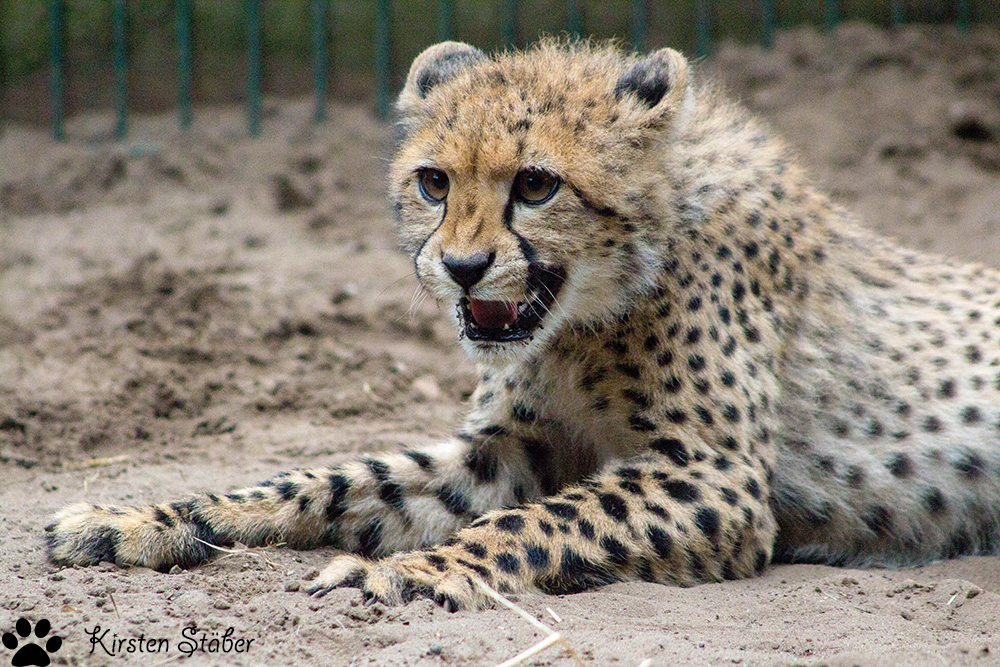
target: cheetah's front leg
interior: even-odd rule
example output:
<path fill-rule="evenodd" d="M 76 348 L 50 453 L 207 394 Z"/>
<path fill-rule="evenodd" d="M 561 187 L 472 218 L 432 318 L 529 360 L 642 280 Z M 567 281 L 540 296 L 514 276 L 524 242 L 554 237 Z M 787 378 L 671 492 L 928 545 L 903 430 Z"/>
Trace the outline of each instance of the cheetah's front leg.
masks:
<path fill-rule="evenodd" d="M 81 503 L 63 509 L 47 529 L 50 559 L 61 564 L 93 565 L 103 561 L 144 566 L 165 571 L 175 565 L 190 566 L 218 555 L 213 546 L 227 546 L 239 542 L 252 547 L 280 543 L 302 548 L 332 545 L 373 558 L 440 542 L 486 511 L 540 496 L 547 483 L 545 470 L 532 470 L 531 426 L 493 418 L 493 411 L 478 409 L 455 439 L 423 449 L 365 456 L 337 467 L 291 471 L 258 485 L 224 494 L 206 493 L 175 502 L 143 507 L 107 507 Z M 503 400 L 495 399 L 496 412 L 509 416 L 510 408 Z"/>
<path fill-rule="evenodd" d="M 637 579 L 684 585 L 744 577 L 761 572 L 770 559 L 776 524 L 767 503 L 763 466 L 736 463 L 723 453 L 689 462 L 680 456 L 682 445 L 670 439 L 661 439 L 668 454 L 647 454 L 608 467 L 595 478 L 541 501 L 486 514 L 444 545 L 432 549 L 399 554 L 377 563 L 350 556 L 334 559 L 309 592 L 319 596 L 338 586 L 362 587 L 367 597 L 396 605 L 417 596 L 429 597 L 450 609 L 484 607 L 490 601 L 473 583 L 474 576 L 502 592 L 572 592 L 615 581 Z"/>

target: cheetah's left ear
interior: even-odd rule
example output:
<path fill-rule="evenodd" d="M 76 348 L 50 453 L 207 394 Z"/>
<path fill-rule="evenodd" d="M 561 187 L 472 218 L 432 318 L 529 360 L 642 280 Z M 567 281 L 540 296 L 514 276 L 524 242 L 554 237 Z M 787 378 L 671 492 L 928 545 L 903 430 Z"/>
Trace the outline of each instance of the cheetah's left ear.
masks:
<path fill-rule="evenodd" d="M 448 41 L 431 46 L 416 57 L 412 64 L 403 89 L 400 94 L 396 104 L 397 108 L 401 115 L 405 116 L 415 110 L 428 95 L 434 87 L 446 82 L 468 67 L 487 59 L 486 53 L 468 44 Z"/>
<path fill-rule="evenodd" d="M 646 115 L 651 111 L 658 117 L 667 117 L 676 112 L 683 100 L 688 87 L 689 67 L 687 59 L 681 53 L 669 48 L 664 48 L 648 55 L 633 64 L 618 80 L 614 90 L 615 98 L 620 101 L 630 96 L 641 105 L 641 114 Z"/>

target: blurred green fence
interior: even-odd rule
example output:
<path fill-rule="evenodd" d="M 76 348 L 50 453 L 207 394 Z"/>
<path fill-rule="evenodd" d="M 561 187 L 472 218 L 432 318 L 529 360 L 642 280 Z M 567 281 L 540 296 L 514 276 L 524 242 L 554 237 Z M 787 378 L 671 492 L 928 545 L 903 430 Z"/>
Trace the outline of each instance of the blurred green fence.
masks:
<path fill-rule="evenodd" d="M 1000 26 L 1000 0 L 0 0 L 0 114 L 22 121 L 50 123 L 55 137 L 63 138 L 66 113 L 89 108 L 115 108 L 114 135 L 121 140 L 128 132 L 128 111 L 177 108 L 181 128 L 192 125 L 192 104 L 245 102 L 250 134 L 260 133 L 262 92 L 279 95 L 314 93 L 316 121 L 325 119 L 327 98 L 373 100 L 378 117 L 383 118 L 412 58 L 429 44 L 442 39 L 461 39 L 490 50 L 527 44 L 543 33 L 617 37 L 640 51 L 669 44 L 698 56 L 708 55 L 716 39 L 758 40 L 765 49 L 773 44 L 776 30 L 806 23 L 830 30 L 843 20 L 860 19 L 887 26 L 911 21 L 953 24 L 955 29 L 966 32 L 974 22 Z"/>

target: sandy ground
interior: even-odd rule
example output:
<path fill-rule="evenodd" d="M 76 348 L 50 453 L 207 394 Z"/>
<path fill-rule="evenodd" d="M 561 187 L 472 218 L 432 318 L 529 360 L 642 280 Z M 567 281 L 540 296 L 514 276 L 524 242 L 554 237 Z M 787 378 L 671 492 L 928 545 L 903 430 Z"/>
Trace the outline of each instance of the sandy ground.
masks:
<path fill-rule="evenodd" d="M 408 260 L 397 252 L 382 191 L 388 132 L 360 108 L 336 107 L 321 128 L 309 123 L 309 103 L 268 103 L 263 140 L 246 140 L 240 109 L 199 110 L 192 133 L 179 135 L 170 116 L 134 118 L 128 146 L 108 143 L 109 116 L 72 118 L 69 143 L 56 145 L 39 130 L 11 126 L 0 139 L 0 627 L 11 631 L 17 618 L 48 619 L 63 642 L 54 664 L 105 665 L 183 663 L 202 665 L 494 665 L 541 639 L 539 632 L 506 609 L 450 614 L 423 600 L 400 609 L 361 605 L 358 592 L 346 589 L 314 601 L 299 591 L 335 551 L 262 550 L 230 555 L 190 571 L 162 574 L 139 568 L 56 569 L 45 561 L 41 531 L 51 513 L 68 502 L 141 503 L 253 483 L 284 469 L 336 462 L 359 451 L 430 441 L 449 434 L 473 385 L 472 367 L 461 355 L 445 309 L 417 300 Z M 807 31 L 782 35 L 774 53 L 727 46 L 710 63 L 746 103 L 771 120 L 830 190 L 874 226 L 909 245 L 1000 265 L 1000 34 L 982 31 L 962 40 L 947 31 L 886 33 L 848 24 L 833 38 Z M 571 596 L 517 595 L 517 602 L 565 635 L 590 665 L 849 665 L 1000 665 L 1000 558 L 967 558 L 914 569 L 858 571 L 806 565 L 775 567 L 760 579 L 682 589 L 630 582 Z M 191 627 L 253 642 L 241 653 L 184 653 Z M 115 651 L 112 635 L 169 641 L 156 654 Z M 553 648 L 532 665 L 574 664 Z M 97 625 L 112 653 L 89 640 Z M 0 663 L 14 653 L 0 648 Z"/>

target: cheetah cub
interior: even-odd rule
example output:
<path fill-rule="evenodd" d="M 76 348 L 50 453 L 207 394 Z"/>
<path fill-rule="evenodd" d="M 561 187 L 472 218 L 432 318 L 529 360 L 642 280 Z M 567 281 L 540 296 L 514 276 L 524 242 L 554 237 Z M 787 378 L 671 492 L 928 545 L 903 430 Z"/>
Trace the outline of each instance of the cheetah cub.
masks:
<path fill-rule="evenodd" d="M 134 563 L 163 571 L 212 558 L 212 545 L 286 543 L 296 549 L 329 545 L 354 553 L 336 557 L 308 591 L 318 597 L 337 587 L 360 587 L 368 598 L 396 604 L 424 595 L 451 609 L 485 606 L 476 578 L 504 592 L 568 592 L 628 579 L 686 585 L 759 575 L 772 560 L 857 565 L 912 564 L 964 554 L 997 554 L 1000 536 L 1000 273 L 903 250 L 868 231 L 814 188 L 780 139 L 692 72 L 684 56 L 667 48 L 640 58 L 607 45 L 548 41 L 524 52 L 489 55 L 454 41 L 432 46 L 415 59 L 397 103 L 400 141 L 390 172 L 390 193 L 402 240 L 425 290 L 455 310 L 459 339 L 482 373 L 463 426 L 451 439 L 426 448 L 376 453 L 333 467 L 292 471 L 253 487 L 145 507 L 70 506 L 59 513 L 47 536 L 52 560 L 59 564 Z"/>

